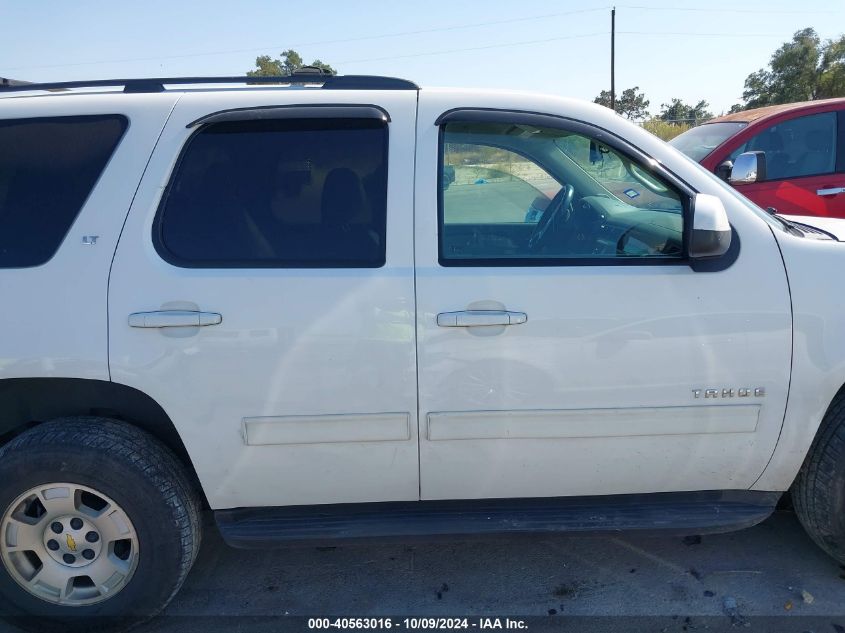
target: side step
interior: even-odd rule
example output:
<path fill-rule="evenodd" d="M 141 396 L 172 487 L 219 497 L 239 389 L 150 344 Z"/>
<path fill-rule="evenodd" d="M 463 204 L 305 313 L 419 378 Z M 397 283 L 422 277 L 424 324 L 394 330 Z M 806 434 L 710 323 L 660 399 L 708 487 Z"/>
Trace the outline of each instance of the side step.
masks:
<path fill-rule="evenodd" d="M 414 539 L 422 537 L 452 537 L 525 533 L 541 534 L 583 532 L 615 532 L 628 530 L 671 531 L 687 534 L 730 531 L 752 526 L 766 519 L 774 510 L 782 493 L 745 491 L 701 491 L 609 496 L 395 502 L 229 509 L 215 511 L 215 518 L 224 540 L 231 546 L 243 548 L 261 548 L 300 542 L 315 543 L 370 539 Z"/>

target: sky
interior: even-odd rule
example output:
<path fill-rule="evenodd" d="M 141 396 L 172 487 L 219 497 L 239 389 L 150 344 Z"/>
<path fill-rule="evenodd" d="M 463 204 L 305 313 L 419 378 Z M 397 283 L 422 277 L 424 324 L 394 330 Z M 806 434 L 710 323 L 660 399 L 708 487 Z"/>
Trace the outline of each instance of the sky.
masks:
<path fill-rule="evenodd" d="M 0 76 L 31 81 L 56 81 L 97 78 L 242 74 L 253 67 L 255 57 L 294 48 L 309 62 L 318 57 L 344 74 L 375 74 L 408 78 L 423 86 L 448 86 L 529 90 L 591 100 L 610 85 L 610 2 L 578 0 L 431 0 L 419 1 L 331 0 L 291 2 L 196 0 L 28 1 L 0 0 Z M 741 2 L 622 0 L 616 5 L 616 92 L 638 85 L 649 100 L 652 114 L 674 96 L 688 102 L 707 101 L 716 115 L 740 101 L 745 76 L 767 65 L 773 51 L 800 28 L 813 27 L 824 40 L 845 33 L 845 0 L 745 0 Z"/>

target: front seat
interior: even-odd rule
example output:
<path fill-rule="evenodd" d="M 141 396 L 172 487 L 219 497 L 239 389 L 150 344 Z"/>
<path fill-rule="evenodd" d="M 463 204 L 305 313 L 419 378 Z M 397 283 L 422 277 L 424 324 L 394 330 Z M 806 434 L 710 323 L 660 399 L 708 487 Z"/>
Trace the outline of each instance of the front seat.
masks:
<path fill-rule="evenodd" d="M 363 263 L 380 261 L 382 257 L 381 241 L 378 234 L 371 229 L 370 221 L 371 213 L 366 203 L 364 191 L 360 177 L 349 168 L 335 168 L 329 172 L 324 182 L 321 197 L 321 230 L 334 260 Z"/>
<path fill-rule="evenodd" d="M 176 209 L 201 208 L 203 221 L 199 223 L 187 223 L 176 219 L 193 217 L 192 213 L 180 214 L 163 224 L 163 238 L 166 245 L 178 245 L 178 256 L 186 259 L 205 261 L 231 261 L 254 258 L 271 258 L 274 254 L 266 240 L 249 221 L 246 210 L 247 202 L 240 188 L 235 166 L 229 161 L 218 161 L 193 175 L 170 194 L 167 205 Z"/>
<path fill-rule="evenodd" d="M 776 180 L 784 178 L 790 172 L 789 163 L 789 156 L 784 150 L 784 143 L 780 132 L 777 127 L 773 127 L 757 136 L 756 142 L 752 141 L 753 146 L 752 150 L 764 151 L 766 156 L 767 172 L 767 180 Z"/>
<path fill-rule="evenodd" d="M 805 140 L 806 151 L 802 157 L 800 163 L 799 175 L 804 176 L 823 174 L 833 172 L 833 160 L 834 156 L 831 150 L 832 144 L 832 140 L 829 134 L 822 130 L 813 130 L 805 135 L 804 142 Z"/>

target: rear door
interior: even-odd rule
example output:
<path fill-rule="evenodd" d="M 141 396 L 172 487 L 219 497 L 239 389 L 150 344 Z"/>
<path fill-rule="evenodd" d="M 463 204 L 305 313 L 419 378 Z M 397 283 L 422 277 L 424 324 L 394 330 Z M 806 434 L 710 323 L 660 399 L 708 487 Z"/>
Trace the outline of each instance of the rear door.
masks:
<path fill-rule="evenodd" d="M 776 444 L 784 412 L 790 361 L 790 305 L 782 261 L 768 225 L 751 214 L 732 213 L 740 252 L 707 272 L 694 272 L 686 258 L 683 234 L 688 218 L 688 190 L 654 169 L 647 157 L 634 154 L 603 130 L 568 120 L 563 105 L 556 116 L 535 115 L 538 105 L 521 96 L 475 99 L 467 111 L 454 93 L 421 92 L 418 134 L 416 219 L 421 495 L 423 499 L 570 496 L 748 488 L 762 472 Z"/>
<path fill-rule="evenodd" d="M 117 240 L 148 158 L 178 96 L 164 93 L 134 95 L 130 100 L 121 94 L 14 97 L 0 98 L 0 293 L 7 308 L 0 312 L 0 329 L 8 334 L 2 338 L 2 378 L 29 377 L 80 377 L 108 381 L 107 295 L 109 270 Z M 49 327 L 45 327 L 45 315 L 72 314 L 72 318 L 51 318 Z"/>
<path fill-rule="evenodd" d="M 767 163 L 766 180 L 758 183 L 734 185 L 739 191 L 764 208 L 773 207 L 780 213 L 788 214 L 845 217 L 845 146 L 842 139 L 845 134 L 845 112 L 829 111 L 781 120 L 767 126 L 732 151 L 728 158 L 732 160 L 744 151 L 765 151 Z"/>
<path fill-rule="evenodd" d="M 177 427 L 213 508 L 418 499 L 412 221 L 415 91 L 330 92 L 317 89 L 248 90 L 186 94 L 172 113 L 137 194 L 119 244 L 110 281 L 110 364 L 112 380 L 142 390 L 162 406 Z"/>

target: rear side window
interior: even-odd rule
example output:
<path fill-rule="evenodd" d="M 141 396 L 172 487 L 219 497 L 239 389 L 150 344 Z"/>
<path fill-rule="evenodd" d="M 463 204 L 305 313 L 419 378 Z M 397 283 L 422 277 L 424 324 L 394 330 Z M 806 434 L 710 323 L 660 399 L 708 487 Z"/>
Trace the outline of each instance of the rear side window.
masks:
<path fill-rule="evenodd" d="M 55 254 L 100 176 L 127 127 L 127 118 L 117 115 L 85 116 L 0 120 L 0 268 L 34 267 L 45 263 Z"/>
<path fill-rule="evenodd" d="M 292 119 L 233 121 L 209 124 L 194 135 L 186 147 L 163 200 L 154 229 L 155 246 L 165 260 L 182 267 L 375 268 L 385 264 L 388 123 L 378 119 L 352 118 L 348 119 Z"/>

